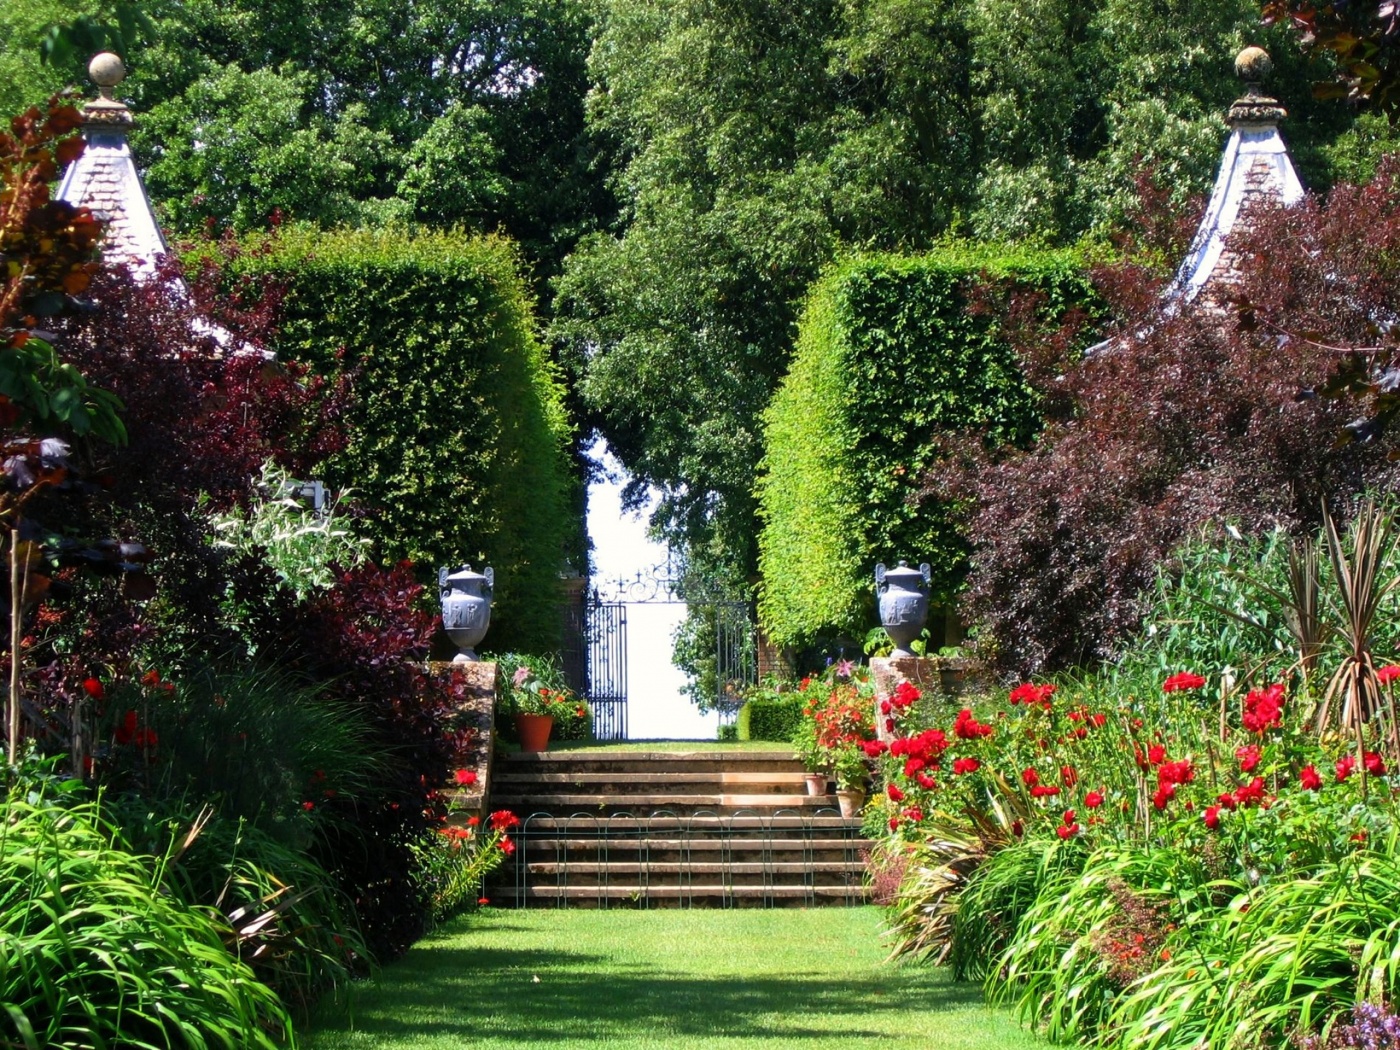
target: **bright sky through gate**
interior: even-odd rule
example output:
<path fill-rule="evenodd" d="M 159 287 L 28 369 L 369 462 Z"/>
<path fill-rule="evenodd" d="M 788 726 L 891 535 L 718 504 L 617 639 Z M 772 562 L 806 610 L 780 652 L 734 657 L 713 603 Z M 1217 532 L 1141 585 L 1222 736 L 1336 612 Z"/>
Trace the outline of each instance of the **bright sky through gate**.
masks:
<path fill-rule="evenodd" d="M 686 614 L 682 604 L 628 603 L 627 610 L 628 729 L 630 739 L 715 739 L 718 722 L 716 714 L 701 715 L 681 691 L 687 679 L 671 662 L 673 636 Z M 588 488 L 587 530 L 593 545 L 593 574 L 595 580 L 631 579 L 639 573 L 648 576 L 668 559 L 668 548 L 648 538 L 646 522 L 655 503 L 654 496 L 642 511 L 624 512 L 620 501 L 627 475 L 601 438 L 587 452 L 592 460 L 602 462 L 610 480 L 595 481 Z"/>

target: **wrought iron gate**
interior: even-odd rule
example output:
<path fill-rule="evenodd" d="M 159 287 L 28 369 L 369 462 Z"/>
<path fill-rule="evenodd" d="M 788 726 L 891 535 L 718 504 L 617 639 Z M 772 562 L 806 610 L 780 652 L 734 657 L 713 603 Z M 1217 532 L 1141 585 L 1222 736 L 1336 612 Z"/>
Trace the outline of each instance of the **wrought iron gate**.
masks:
<path fill-rule="evenodd" d="M 585 618 L 585 633 L 587 652 L 585 693 L 594 712 L 594 735 L 599 740 L 622 740 L 627 738 L 627 675 L 626 604 L 613 602 L 603 602 L 595 591 L 586 605 Z"/>
<path fill-rule="evenodd" d="M 713 623 L 714 645 L 713 681 L 703 682 L 710 707 L 718 711 L 722 723 L 733 722 L 741 705 L 744 689 L 757 680 L 756 631 L 751 603 L 717 587 L 678 572 L 674 565 L 663 565 L 646 574 L 639 573 L 631 579 L 596 580 L 587 597 L 584 617 L 585 693 L 594 710 L 595 736 L 602 741 L 627 738 L 627 605 L 684 604 Z"/>

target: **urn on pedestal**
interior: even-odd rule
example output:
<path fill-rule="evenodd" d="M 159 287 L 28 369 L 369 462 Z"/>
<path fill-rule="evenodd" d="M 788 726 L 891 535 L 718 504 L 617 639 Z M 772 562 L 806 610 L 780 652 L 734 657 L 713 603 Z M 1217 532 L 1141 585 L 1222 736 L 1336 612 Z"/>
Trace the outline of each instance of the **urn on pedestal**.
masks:
<path fill-rule="evenodd" d="M 454 663 L 473 662 L 479 659 L 473 649 L 486 634 L 490 620 L 491 599 L 494 586 L 494 571 L 489 566 L 481 573 L 473 572 L 469 564 L 452 573 L 445 567 L 438 570 L 444 631 L 460 651 L 453 659 Z"/>
<path fill-rule="evenodd" d="M 891 656 L 913 656 L 909 646 L 921 634 L 927 615 L 931 575 L 930 566 L 925 562 L 916 570 L 908 567 L 902 559 L 896 569 L 887 569 L 882 563 L 876 566 L 875 573 L 878 607 L 881 623 L 896 646 Z"/>

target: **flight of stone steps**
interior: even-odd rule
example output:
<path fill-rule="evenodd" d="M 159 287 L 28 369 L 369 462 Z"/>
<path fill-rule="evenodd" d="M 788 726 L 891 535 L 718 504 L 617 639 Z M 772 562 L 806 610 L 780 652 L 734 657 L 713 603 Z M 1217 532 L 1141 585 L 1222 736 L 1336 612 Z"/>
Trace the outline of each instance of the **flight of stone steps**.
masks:
<path fill-rule="evenodd" d="M 621 752 L 587 750 L 514 755 L 499 759 L 492 776 L 490 808 L 514 810 L 523 823 L 511 833 L 518 849 L 493 877 L 489 893 L 495 904 L 585 907 L 762 907 L 861 903 L 866 899 L 861 852 L 871 845 L 861 835 L 859 819 L 841 818 L 833 795 L 812 797 L 805 793 L 802 770 L 789 751 Z"/>

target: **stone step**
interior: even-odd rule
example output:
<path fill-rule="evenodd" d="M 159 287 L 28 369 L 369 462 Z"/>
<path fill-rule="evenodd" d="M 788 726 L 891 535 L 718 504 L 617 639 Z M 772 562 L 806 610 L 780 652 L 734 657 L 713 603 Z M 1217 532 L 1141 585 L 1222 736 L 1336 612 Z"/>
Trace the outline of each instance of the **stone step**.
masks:
<path fill-rule="evenodd" d="M 755 786 L 806 790 L 803 773 L 783 770 L 765 771 L 640 771 L 636 772 L 598 771 L 539 772 L 509 769 L 494 774 L 493 785 L 512 787 L 523 785 L 540 788 L 554 785 L 604 787 L 634 785 L 656 788 L 673 785 Z"/>
<path fill-rule="evenodd" d="M 731 852 L 769 850 L 787 854 L 808 851 L 813 853 L 865 849 L 871 848 L 872 841 L 854 835 L 850 837 L 795 838 L 727 837 L 668 838 L 656 837 L 519 838 L 515 841 L 523 848 L 560 851 L 591 851 L 604 846 L 610 851 L 637 851 L 645 848 L 653 854 L 661 852 L 690 853 Z"/>
<path fill-rule="evenodd" d="M 568 876 L 571 884 L 576 877 L 593 879 L 625 875 L 689 875 L 770 876 L 775 883 L 790 883 L 801 884 L 805 875 L 828 874 L 863 876 L 864 866 L 859 860 L 793 861 L 700 861 L 686 860 L 608 861 L 604 862 L 575 860 L 561 862 L 543 861 L 527 863 L 526 868 L 530 875 Z"/>
<path fill-rule="evenodd" d="M 602 795 L 583 793 L 515 793 L 492 790 L 492 807 L 509 809 L 518 814 L 530 810 L 553 810 L 563 807 L 590 807 L 601 810 L 620 810 L 624 809 L 652 811 L 676 807 L 685 807 L 692 810 L 711 808 L 733 811 L 751 809 L 803 811 L 834 808 L 830 799 L 821 796 L 769 793 L 738 793 Z"/>
<path fill-rule="evenodd" d="M 581 902 L 594 899 L 649 901 L 683 900 L 687 898 L 707 898 L 717 900 L 735 898 L 759 901 L 769 898 L 799 902 L 814 898 L 820 901 L 846 902 L 863 900 L 867 894 L 863 886 L 730 886 L 712 883 L 688 885 L 660 886 L 626 885 L 588 886 L 561 886 L 550 884 L 526 887 L 521 895 L 513 886 L 497 887 L 491 895 L 494 903 L 513 902 L 523 896 L 526 901 L 560 901 Z"/>
<path fill-rule="evenodd" d="M 553 831 L 576 835 L 627 834 L 652 836 L 661 833 L 695 836 L 720 836 L 738 833 L 762 833 L 782 837 L 799 837 L 809 832 L 822 831 L 838 835 L 842 832 L 859 834 L 861 823 L 858 818 L 843 818 L 833 807 L 808 814 L 795 812 L 745 813 L 725 815 L 703 813 L 687 816 L 584 812 L 565 814 L 534 813 L 522 810 L 517 813 L 523 824 L 522 830 L 533 835 Z"/>
<path fill-rule="evenodd" d="M 684 753 L 654 752 L 595 752 L 583 751 L 523 753 L 501 756 L 495 773 L 536 771 L 543 772 L 577 771 L 582 772 L 705 772 L 709 771 L 748 772 L 780 771 L 801 773 L 803 768 L 790 750 L 778 752 L 706 752 Z"/>

